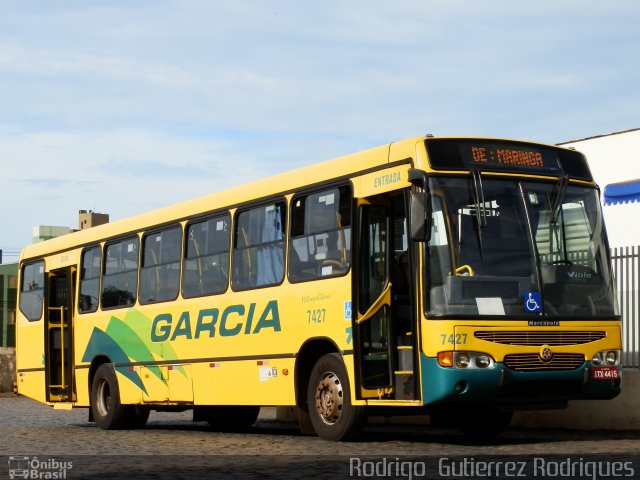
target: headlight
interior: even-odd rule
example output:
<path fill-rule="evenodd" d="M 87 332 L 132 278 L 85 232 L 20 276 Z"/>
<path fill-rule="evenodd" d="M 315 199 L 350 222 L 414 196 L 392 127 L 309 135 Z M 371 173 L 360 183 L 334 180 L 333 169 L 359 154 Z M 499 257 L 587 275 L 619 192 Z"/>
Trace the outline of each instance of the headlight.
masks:
<path fill-rule="evenodd" d="M 616 351 L 608 351 L 605 356 L 605 360 L 608 365 L 615 365 L 617 364 L 618 356 Z"/>
<path fill-rule="evenodd" d="M 490 356 L 483 354 L 481 354 L 476 357 L 476 365 L 480 368 L 487 368 L 491 366 L 492 360 Z"/>
<path fill-rule="evenodd" d="M 605 351 L 600 351 L 594 354 L 591 361 L 594 366 L 616 366 L 620 365 L 620 350 L 603 350 Z"/>
<path fill-rule="evenodd" d="M 495 362 L 493 358 L 488 354 L 477 352 L 455 352 L 447 351 L 447 352 L 438 352 L 438 362 L 441 367 L 452 367 L 460 369 L 486 369 L 494 366 Z"/>
<path fill-rule="evenodd" d="M 456 356 L 456 367 L 459 368 L 466 368 L 470 365 L 471 359 L 468 353 L 464 352 L 465 353 L 458 353 Z"/>
<path fill-rule="evenodd" d="M 602 352 L 598 352 L 593 356 L 592 360 L 592 364 L 598 366 L 602 364 Z"/>

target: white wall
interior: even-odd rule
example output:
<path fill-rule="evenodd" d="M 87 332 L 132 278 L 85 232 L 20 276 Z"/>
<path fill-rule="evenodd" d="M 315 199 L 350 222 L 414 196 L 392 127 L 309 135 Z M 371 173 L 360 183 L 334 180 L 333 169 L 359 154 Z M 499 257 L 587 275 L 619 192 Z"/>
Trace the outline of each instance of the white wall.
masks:
<path fill-rule="evenodd" d="M 611 134 L 562 144 L 562 146 L 574 148 L 586 155 L 593 176 L 603 192 L 606 185 L 632 180 L 640 179 L 640 128 L 630 131 Z M 634 245 L 640 245 L 640 202 L 604 206 L 604 218 L 608 230 L 610 247 L 622 247 Z"/>

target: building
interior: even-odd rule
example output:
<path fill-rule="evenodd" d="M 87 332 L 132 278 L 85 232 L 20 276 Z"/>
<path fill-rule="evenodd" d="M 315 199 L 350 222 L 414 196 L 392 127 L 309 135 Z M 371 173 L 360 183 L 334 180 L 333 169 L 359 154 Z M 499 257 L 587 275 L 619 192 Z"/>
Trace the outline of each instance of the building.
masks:
<path fill-rule="evenodd" d="M 94 212 L 91 210 L 79 210 L 79 230 L 82 230 L 105 224 L 109 222 L 109 215 L 107 214 Z"/>
<path fill-rule="evenodd" d="M 559 145 L 573 148 L 585 154 L 595 180 L 603 191 L 604 205 L 604 216 L 608 231 L 610 247 L 614 248 L 636 246 L 640 245 L 640 128 L 564 142 Z"/>
<path fill-rule="evenodd" d="M 11 347 L 15 346 L 15 330 L 16 308 L 17 282 L 18 266 L 17 262 L 12 264 L 0 265 L 0 347 Z"/>
<path fill-rule="evenodd" d="M 32 243 L 37 243 L 71 233 L 74 230 L 68 227 L 58 226 L 35 226 L 32 230 Z"/>

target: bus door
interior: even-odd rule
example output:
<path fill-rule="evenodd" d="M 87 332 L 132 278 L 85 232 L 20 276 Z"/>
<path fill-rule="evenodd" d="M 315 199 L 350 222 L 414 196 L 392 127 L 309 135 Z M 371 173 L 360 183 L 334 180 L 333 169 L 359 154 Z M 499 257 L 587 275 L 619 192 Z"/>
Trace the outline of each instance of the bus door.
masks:
<path fill-rule="evenodd" d="M 74 310 L 73 305 L 77 267 L 73 266 L 49 271 L 46 279 L 45 338 L 45 369 L 47 402 L 68 402 L 73 401 L 73 350 L 72 340 L 73 314 Z"/>
<path fill-rule="evenodd" d="M 354 300 L 356 304 L 355 327 L 356 352 L 360 397 L 367 398 L 406 400 L 415 400 L 418 391 L 416 383 L 417 350 L 414 282 L 410 267 L 413 255 L 407 233 L 407 204 L 406 189 L 365 198 L 358 199 L 358 218 L 356 294 Z"/>

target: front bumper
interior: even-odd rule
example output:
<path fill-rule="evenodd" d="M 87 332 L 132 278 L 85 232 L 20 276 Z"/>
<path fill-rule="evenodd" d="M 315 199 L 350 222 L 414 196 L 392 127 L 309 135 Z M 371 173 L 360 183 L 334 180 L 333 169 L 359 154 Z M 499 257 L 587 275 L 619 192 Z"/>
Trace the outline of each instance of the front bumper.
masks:
<path fill-rule="evenodd" d="M 586 362 L 579 368 L 572 370 L 523 372 L 511 370 L 501 363 L 496 363 L 493 367 L 485 369 L 462 369 L 441 367 L 435 358 L 426 357 L 423 353 L 421 357 L 422 375 L 421 381 L 424 404 L 429 405 L 444 403 L 489 403 L 518 405 L 536 407 L 536 405 L 555 404 L 577 399 L 612 399 L 620 393 L 621 380 L 592 380 L 591 375 L 592 362 Z"/>

